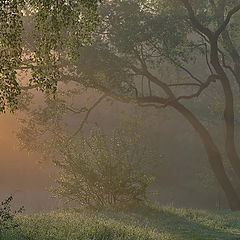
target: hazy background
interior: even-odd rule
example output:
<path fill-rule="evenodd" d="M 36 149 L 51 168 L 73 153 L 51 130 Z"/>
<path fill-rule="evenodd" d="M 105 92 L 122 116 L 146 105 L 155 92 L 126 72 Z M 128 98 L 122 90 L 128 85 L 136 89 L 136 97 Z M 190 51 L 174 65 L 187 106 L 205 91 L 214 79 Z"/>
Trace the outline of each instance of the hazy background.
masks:
<path fill-rule="evenodd" d="M 160 193 L 152 197 L 156 200 L 165 205 L 173 205 L 178 207 L 208 208 L 215 209 L 220 196 L 222 207 L 226 206 L 222 192 L 213 191 L 204 188 L 199 181 L 199 175 L 204 165 L 209 166 L 207 165 L 206 156 L 199 140 L 187 123 L 178 114 L 172 113 L 170 119 L 164 112 L 156 113 L 149 115 L 144 121 L 144 130 L 145 135 L 160 151 L 163 156 L 163 163 L 159 169 L 156 169 L 157 178 L 153 188 Z M 47 189 L 54 184 L 54 176 L 56 176 L 56 169 L 49 163 L 39 164 L 40 156 L 36 154 L 30 154 L 19 149 L 18 145 L 18 141 L 15 134 L 20 126 L 17 120 L 18 115 L 4 114 L 0 114 L 0 124 L 1 128 L 0 135 L 1 172 L 0 179 L 1 194 L 0 197 L 2 199 L 13 193 L 15 205 L 24 205 L 27 213 L 52 210 L 62 206 L 61 201 L 57 199 L 53 199 Z M 111 129 L 128 116 L 130 112 L 134 115 L 134 111 L 135 106 L 117 103 L 112 104 L 102 103 L 90 116 L 89 121 L 93 124 L 97 123 L 106 130 Z M 71 123 L 75 127 L 79 124 L 80 118 Z"/>
<path fill-rule="evenodd" d="M 24 205 L 28 213 L 29 212 L 44 211 L 58 207 L 58 201 L 52 199 L 47 190 L 50 185 L 54 183 L 54 169 L 47 164 L 42 165 L 38 164 L 39 156 L 36 154 L 29 154 L 20 150 L 18 147 L 18 141 L 15 134 L 19 126 L 16 115 L 8 114 L 0 114 L 0 154 L 1 158 L 0 163 L 1 174 L 0 175 L 0 198 L 1 200 L 13 193 L 15 205 Z"/>

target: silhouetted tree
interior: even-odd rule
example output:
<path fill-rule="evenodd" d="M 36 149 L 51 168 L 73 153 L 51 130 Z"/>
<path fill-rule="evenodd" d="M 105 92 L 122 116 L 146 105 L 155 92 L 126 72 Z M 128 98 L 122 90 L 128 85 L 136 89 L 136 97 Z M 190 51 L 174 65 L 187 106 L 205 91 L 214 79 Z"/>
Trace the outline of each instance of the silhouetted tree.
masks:
<path fill-rule="evenodd" d="M 103 91 L 106 95 L 123 102 L 135 103 L 143 107 L 165 108 L 170 107 L 179 112 L 192 126 L 201 139 L 213 171 L 227 198 L 230 206 L 234 210 L 240 209 L 240 201 L 237 193 L 227 175 L 222 162 L 222 155 L 207 128 L 187 106 L 184 102 L 193 101 L 208 89 L 213 89 L 220 85 L 223 89 L 222 98 L 224 103 L 223 116 L 226 131 L 225 138 L 226 152 L 236 174 L 240 176 L 240 163 L 235 141 L 235 113 L 233 92 L 232 88 L 238 85 L 237 71 L 238 66 L 230 54 L 229 45 L 234 44 L 239 23 L 233 19 L 240 8 L 237 0 L 229 3 L 222 1 L 214 2 L 180 1 L 176 9 L 176 1 L 145 2 L 135 1 L 109 1 L 101 10 L 102 23 L 95 39 L 94 45 L 79 49 L 79 56 L 73 65 L 74 73 L 69 66 L 69 71 L 73 73 L 70 79 L 86 86 Z M 178 69 L 179 77 L 171 75 L 161 76 L 161 72 L 169 65 Z M 230 40 L 225 39 L 226 31 Z M 198 62 L 198 73 L 195 66 Z M 238 46 L 236 41 L 236 51 Z"/>
<path fill-rule="evenodd" d="M 192 101 L 208 90 L 214 91 L 217 86 L 222 86 L 222 99 L 224 103 L 223 118 L 225 125 L 225 147 L 228 158 L 232 165 L 236 175 L 240 177 L 240 162 L 235 140 L 236 130 L 235 122 L 234 89 L 240 85 L 239 44 L 238 40 L 239 26 L 237 15 L 240 9 L 239 0 L 227 1 L 222 0 L 208 1 L 187 0 L 169 1 L 119 1 L 115 1 L 105 1 L 100 12 L 101 19 L 98 30 L 94 37 L 94 44 L 90 46 L 83 46 L 81 36 L 86 36 L 79 21 L 79 12 L 74 10 L 85 1 L 74 2 L 73 6 L 66 4 L 59 8 L 58 1 L 49 1 L 49 5 L 39 0 L 33 9 L 38 9 L 37 15 L 37 38 L 32 65 L 27 64 L 26 67 L 32 70 L 31 81 L 35 87 L 45 90 L 56 90 L 57 81 L 73 81 L 86 87 L 100 90 L 107 96 L 123 102 L 134 103 L 144 107 L 153 107 L 159 109 L 169 107 L 180 113 L 191 125 L 201 139 L 216 179 L 221 186 L 232 210 L 240 210 L 240 200 L 223 166 L 222 155 L 212 136 L 206 127 L 186 104 L 187 101 Z M 4 73 L 5 79 L 16 85 L 16 81 L 9 77 L 17 68 L 21 69 L 25 68 L 14 60 L 9 72 Z M 175 75 L 170 72 L 165 76 L 161 75 L 169 65 L 172 72 L 176 67 L 179 74 Z M 98 2 L 94 2 L 94 8 L 88 4 L 83 6 L 89 11 L 96 8 Z M 12 59 L 19 59 L 20 51 L 14 51 L 18 57 L 6 59 L 7 64 Z M 15 96 L 19 95 L 19 88 L 11 87 L 14 91 Z M 87 33 L 96 24 L 87 27 Z M 65 5 L 68 10 L 65 16 Z M 9 49 L 16 49 L 11 45 Z M 26 58 L 31 55 L 26 54 Z"/>

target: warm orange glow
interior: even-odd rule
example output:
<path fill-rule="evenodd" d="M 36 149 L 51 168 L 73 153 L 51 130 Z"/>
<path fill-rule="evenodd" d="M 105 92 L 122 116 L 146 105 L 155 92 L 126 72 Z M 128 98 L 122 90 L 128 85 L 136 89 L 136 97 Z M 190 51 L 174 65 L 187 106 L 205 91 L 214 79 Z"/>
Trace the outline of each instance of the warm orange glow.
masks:
<path fill-rule="evenodd" d="M 49 194 L 46 190 L 53 181 L 50 175 L 54 172 L 48 169 L 52 169 L 45 166 L 41 166 L 36 162 L 39 160 L 39 156 L 33 154 L 29 154 L 18 149 L 17 139 L 14 133 L 19 126 L 16 119 L 16 115 L 5 114 L 1 114 L 0 117 L 0 183 L 0 199 L 2 199 L 10 194 L 14 194 L 17 204 L 25 205 L 28 212 L 35 211 L 39 211 L 46 207 L 51 208 L 53 207 L 53 201 L 49 200 Z"/>

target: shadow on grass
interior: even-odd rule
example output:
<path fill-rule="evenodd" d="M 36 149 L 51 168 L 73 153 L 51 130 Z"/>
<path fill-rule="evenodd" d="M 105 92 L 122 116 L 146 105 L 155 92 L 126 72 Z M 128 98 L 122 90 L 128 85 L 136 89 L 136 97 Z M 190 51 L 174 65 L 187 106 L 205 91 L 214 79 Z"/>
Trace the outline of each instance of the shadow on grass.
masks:
<path fill-rule="evenodd" d="M 234 240 L 240 239 L 240 229 L 238 232 L 237 231 L 238 227 L 234 228 L 229 224 L 227 220 L 225 222 L 224 216 L 221 217 L 210 212 L 205 213 L 202 211 L 198 211 L 187 209 L 160 208 L 143 205 L 139 205 L 137 206 L 128 207 L 126 210 L 120 210 L 116 212 L 112 210 L 107 210 L 107 217 L 106 214 L 106 210 L 102 215 L 99 211 L 100 217 L 105 219 L 108 217 L 117 221 L 119 221 L 125 224 L 129 224 L 148 228 L 158 233 L 166 233 L 174 239 L 181 240 Z M 231 231 L 236 231 L 237 233 L 234 233 Z M 233 224 L 237 226 L 237 223 Z M 239 222 L 240 225 L 240 219 Z"/>

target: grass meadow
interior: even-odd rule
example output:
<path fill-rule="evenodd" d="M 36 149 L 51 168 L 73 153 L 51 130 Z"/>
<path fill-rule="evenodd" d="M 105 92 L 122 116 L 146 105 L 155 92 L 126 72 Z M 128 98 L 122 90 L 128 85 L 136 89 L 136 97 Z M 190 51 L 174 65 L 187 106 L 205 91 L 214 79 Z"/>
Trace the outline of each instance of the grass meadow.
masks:
<path fill-rule="evenodd" d="M 17 216 L 16 220 L 19 225 L 17 228 L 3 232 L 1 238 L 4 240 L 94 240 L 230 240 L 240 238 L 240 212 L 232 212 L 228 211 L 218 212 L 213 212 L 189 209 L 177 209 L 170 207 L 160 207 L 151 205 L 140 204 L 136 205 L 131 205 L 126 207 L 120 206 L 114 208 L 100 209 L 69 209 L 62 211 L 52 212 L 44 214 L 38 214 L 26 216 Z"/>

